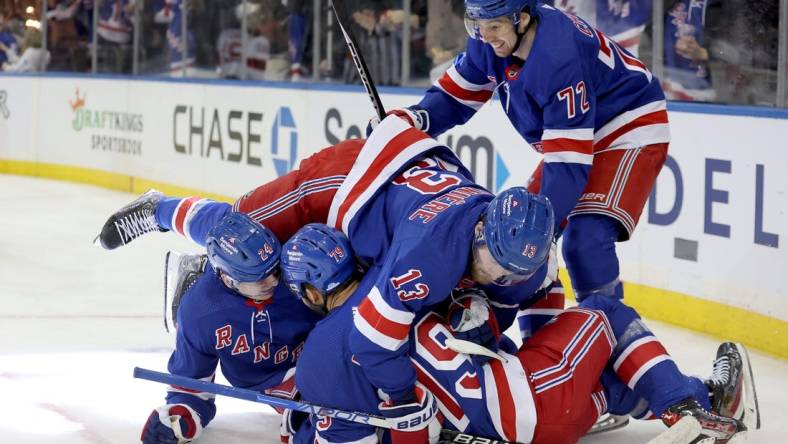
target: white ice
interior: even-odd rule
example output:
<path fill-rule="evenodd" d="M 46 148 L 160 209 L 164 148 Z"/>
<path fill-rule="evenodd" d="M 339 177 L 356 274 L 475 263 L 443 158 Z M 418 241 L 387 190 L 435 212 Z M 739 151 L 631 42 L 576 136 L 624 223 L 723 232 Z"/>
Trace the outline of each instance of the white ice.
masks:
<path fill-rule="evenodd" d="M 31 178 L 0 175 L 0 443 L 17 444 L 43 443 L 76 444 L 138 443 L 141 428 L 151 410 L 163 402 L 164 385 L 132 379 L 132 368 L 137 366 L 165 371 L 173 340 L 163 329 L 163 267 L 165 250 L 198 251 L 181 237 L 170 234 L 151 234 L 124 248 L 109 252 L 91 245 L 107 215 L 136 196 L 89 186 Z M 217 399 L 218 413 L 198 443 L 279 443 L 278 420 L 274 412 L 263 405 L 225 398 Z M 763 428 L 750 436 L 750 443 L 782 443 L 788 431 L 788 390 L 780 389 L 788 378 L 788 362 L 750 350 L 761 407 Z M 649 323 L 686 373 L 707 375 L 719 340 L 654 322 Z M 584 439 L 583 443 L 644 443 L 664 429 L 653 422 L 634 422 L 622 430 Z"/>

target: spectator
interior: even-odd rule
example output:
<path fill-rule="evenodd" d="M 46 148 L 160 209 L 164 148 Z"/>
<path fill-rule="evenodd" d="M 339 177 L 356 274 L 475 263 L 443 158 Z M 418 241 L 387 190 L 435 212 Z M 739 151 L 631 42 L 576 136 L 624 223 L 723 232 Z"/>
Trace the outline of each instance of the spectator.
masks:
<path fill-rule="evenodd" d="M 309 38 L 311 31 L 311 2 L 303 0 L 286 0 L 286 4 L 288 12 L 288 49 L 290 56 L 290 81 L 302 81 L 308 74 L 307 72 L 305 56 L 309 45 Z"/>
<path fill-rule="evenodd" d="M 455 55 L 464 50 L 467 36 L 464 26 L 464 0 L 428 0 L 427 6 L 426 41 L 427 55 L 432 61 L 432 68 L 430 72 L 430 80 L 434 81 L 443 74 L 452 62 Z"/>
<path fill-rule="evenodd" d="M 13 33 L 8 28 L 8 22 L 9 16 L 4 12 L 0 11 L 0 44 L 2 45 L 0 53 L 0 65 L 9 61 L 9 54 L 17 55 L 18 45 L 17 39 Z"/>
<path fill-rule="evenodd" d="M 68 20 L 72 19 L 76 31 L 79 37 L 86 42 L 91 41 L 93 33 L 93 16 L 94 0 L 72 0 L 69 4 L 69 0 L 57 0 L 56 4 L 47 12 L 47 19 L 59 21 Z"/>
<path fill-rule="evenodd" d="M 103 39 L 108 42 L 119 44 L 126 44 L 130 43 L 133 30 L 133 25 L 131 19 L 132 15 L 133 17 L 136 0 L 99 0 L 99 17 L 97 29 L 98 35 Z"/>
<path fill-rule="evenodd" d="M 560 10 L 577 15 L 587 21 L 591 25 L 601 31 L 633 55 L 638 57 L 640 40 L 645 29 L 646 23 L 650 20 L 652 12 L 652 0 L 552 0 L 545 2 L 553 5 Z"/>
<path fill-rule="evenodd" d="M 665 28 L 664 60 L 665 72 L 662 81 L 663 89 L 668 99 L 695 101 L 713 101 L 716 97 L 716 92 L 712 86 L 711 74 L 709 68 L 709 52 L 706 46 L 706 17 L 710 1 L 706 0 L 678 0 L 666 11 L 665 20 Z"/>
<path fill-rule="evenodd" d="M 9 51 L 5 45 L 0 42 L 0 48 L 4 51 L 8 58 L 8 62 L 2 64 L 3 71 L 12 72 L 36 72 L 45 71 L 50 59 L 50 55 L 48 51 L 42 48 L 42 34 L 37 28 L 28 27 L 23 38 L 21 57 L 16 56 L 15 52 Z"/>

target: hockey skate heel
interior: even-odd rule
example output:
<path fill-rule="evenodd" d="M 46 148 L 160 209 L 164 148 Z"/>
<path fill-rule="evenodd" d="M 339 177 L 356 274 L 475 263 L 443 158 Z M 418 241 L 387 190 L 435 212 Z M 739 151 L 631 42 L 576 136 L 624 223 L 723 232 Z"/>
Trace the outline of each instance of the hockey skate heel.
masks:
<path fill-rule="evenodd" d="M 108 218 L 99 234 L 94 240 L 94 244 L 99 245 L 108 250 L 112 250 L 127 244 L 141 235 L 155 231 L 167 231 L 159 226 L 155 219 L 155 207 L 163 199 L 164 195 L 155 189 L 151 189 L 117 211 Z"/>
<path fill-rule="evenodd" d="M 725 342 L 719 346 L 713 369 L 712 374 L 705 382 L 709 389 L 711 394 L 713 412 L 722 416 L 734 418 L 743 422 L 748 429 L 760 429 L 760 416 L 752 369 L 747 350 L 743 345 L 731 342 Z"/>

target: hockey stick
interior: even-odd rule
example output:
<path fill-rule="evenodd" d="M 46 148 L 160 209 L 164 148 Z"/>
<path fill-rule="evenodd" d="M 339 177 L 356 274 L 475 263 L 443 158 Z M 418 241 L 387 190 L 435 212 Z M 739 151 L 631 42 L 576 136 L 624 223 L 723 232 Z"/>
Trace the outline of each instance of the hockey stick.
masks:
<path fill-rule="evenodd" d="M 500 361 L 506 363 L 506 359 L 489 349 L 479 344 L 469 341 L 452 338 L 447 338 L 445 341 L 446 346 L 450 349 L 458 353 L 471 355 L 472 354 L 486 356 Z"/>
<path fill-rule="evenodd" d="M 338 24 L 342 33 L 355 65 L 362 83 L 374 107 L 378 117 L 381 121 L 386 117 L 386 113 L 370 74 L 362 54 L 358 48 L 358 44 L 350 29 L 346 25 L 347 12 L 341 1 L 333 0 L 329 2 Z"/>
<path fill-rule="evenodd" d="M 135 367 L 132 375 L 137 378 L 172 385 L 178 387 L 260 403 L 275 407 L 322 416 L 336 418 L 377 427 L 390 428 L 389 424 L 385 418 L 358 412 L 349 412 L 298 401 L 275 397 L 252 390 L 223 385 L 191 378 Z"/>
<path fill-rule="evenodd" d="M 319 406 L 314 404 L 266 395 L 257 391 L 229 386 L 142 368 L 135 367 L 133 373 L 135 378 L 161 383 L 192 390 L 265 404 L 271 406 L 318 415 L 331 417 L 382 428 L 390 428 L 390 425 L 384 417 L 357 412 L 349 412 L 337 409 Z M 441 443 L 476 444 L 514 444 L 503 441 L 479 437 L 456 431 L 443 429 L 441 433 Z"/>

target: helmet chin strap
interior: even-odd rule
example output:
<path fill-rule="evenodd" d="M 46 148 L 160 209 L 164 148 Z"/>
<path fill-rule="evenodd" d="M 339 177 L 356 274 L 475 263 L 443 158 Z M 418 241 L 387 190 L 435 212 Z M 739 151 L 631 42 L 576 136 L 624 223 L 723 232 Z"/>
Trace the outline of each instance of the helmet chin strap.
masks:
<path fill-rule="evenodd" d="M 529 14 L 529 21 L 524 30 L 520 32 L 515 31 L 517 37 L 514 46 L 513 54 L 516 53 L 524 37 L 528 32 L 532 26 L 535 20 L 535 16 Z M 518 59 L 520 57 L 515 56 L 513 56 Z M 522 65 L 522 63 L 519 64 Z"/>

